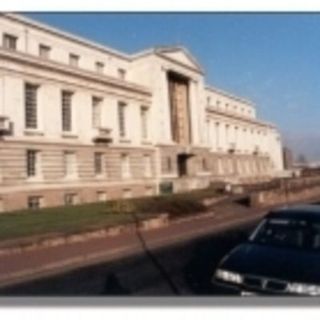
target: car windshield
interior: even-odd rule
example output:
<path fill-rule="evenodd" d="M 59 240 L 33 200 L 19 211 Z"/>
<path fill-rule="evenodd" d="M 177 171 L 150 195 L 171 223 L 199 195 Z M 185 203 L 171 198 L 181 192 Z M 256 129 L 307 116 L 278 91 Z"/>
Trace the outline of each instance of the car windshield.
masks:
<path fill-rule="evenodd" d="M 320 224 L 297 220 L 281 219 L 265 219 L 257 228 L 250 238 L 251 242 L 267 245 L 274 246 L 301 249 L 316 250 L 320 250 Z"/>

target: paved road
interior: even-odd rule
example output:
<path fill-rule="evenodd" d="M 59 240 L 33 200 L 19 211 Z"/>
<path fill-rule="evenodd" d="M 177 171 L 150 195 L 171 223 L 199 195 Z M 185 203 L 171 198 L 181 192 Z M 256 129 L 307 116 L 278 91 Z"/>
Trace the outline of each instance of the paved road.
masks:
<path fill-rule="evenodd" d="M 210 281 L 213 270 L 222 257 L 232 248 L 244 240 L 255 224 L 251 223 L 239 227 L 217 232 L 212 232 L 204 236 L 172 246 L 156 250 L 145 250 L 143 254 L 140 254 L 116 261 L 102 263 L 89 267 L 85 267 L 58 275 L 31 282 L 0 289 L 0 295 L 28 296 L 33 295 L 63 296 L 112 295 L 160 296 L 175 295 L 212 295 L 224 293 L 211 286 Z"/>

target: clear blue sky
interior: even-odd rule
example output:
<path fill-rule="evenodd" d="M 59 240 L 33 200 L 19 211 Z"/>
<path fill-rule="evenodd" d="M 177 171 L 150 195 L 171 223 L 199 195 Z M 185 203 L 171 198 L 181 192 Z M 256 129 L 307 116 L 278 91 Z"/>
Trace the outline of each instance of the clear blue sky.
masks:
<path fill-rule="evenodd" d="M 286 142 L 298 153 L 303 152 L 310 159 L 320 159 L 320 40 L 320 14 L 218 14 L 200 13 L 188 14 L 158 13 L 154 14 L 90 13 L 28 13 L 27 16 L 125 52 L 132 53 L 157 45 L 182 45 L 188 48 L 205 70 L 208 83 L 250 99 L 256 104 L 259 118 L 273 122 L 280 128 Z"/>

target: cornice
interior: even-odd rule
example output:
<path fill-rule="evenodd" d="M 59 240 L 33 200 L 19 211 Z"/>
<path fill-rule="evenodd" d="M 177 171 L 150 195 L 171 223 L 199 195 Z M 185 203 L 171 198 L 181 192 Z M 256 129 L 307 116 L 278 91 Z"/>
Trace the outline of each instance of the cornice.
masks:
<path fill-rule="evenodd" d="M 15 51 L 11 51 L 3 49 L 0 49 L 0 58 L 10 60 L 16 62 L 33 66 L 39 68 L 53 71 L 70 76 L 70 75 L 79 78 L 110 86 L 129 91 L 138 93 L 149 96 L 152 96 L 152 92 L 149 88 L 126 81 L 123 81 L 109 76 L 98 74 L 94 72 L 70 66 L 50 60 L 47 60 L 27 54 Z"/>

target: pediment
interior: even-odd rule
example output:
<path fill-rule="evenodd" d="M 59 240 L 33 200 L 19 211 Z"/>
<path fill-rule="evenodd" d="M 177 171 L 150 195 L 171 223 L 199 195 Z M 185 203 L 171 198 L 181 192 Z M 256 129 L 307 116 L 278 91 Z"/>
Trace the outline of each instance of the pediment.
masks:
<path fill-rule="evenodd" d="M 194 57 L 184 48 L 171 48 L 169 49 L 157 49 L 157 53 L 172 60 L 176 61 L 181 64 L 185 65 L 193 69 L 195 69 L 199 71 L 199 72 L 203 72 L 201 67 Z"/>

